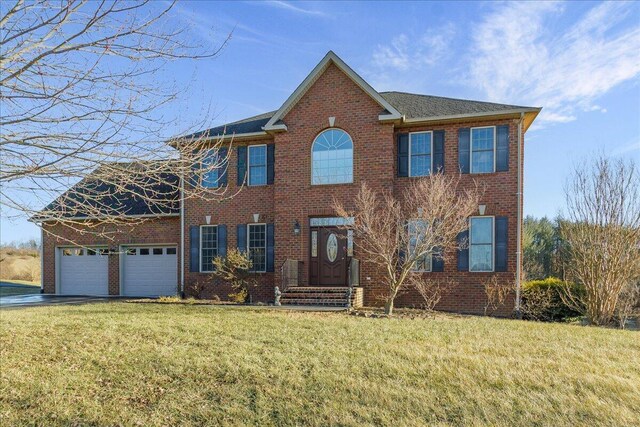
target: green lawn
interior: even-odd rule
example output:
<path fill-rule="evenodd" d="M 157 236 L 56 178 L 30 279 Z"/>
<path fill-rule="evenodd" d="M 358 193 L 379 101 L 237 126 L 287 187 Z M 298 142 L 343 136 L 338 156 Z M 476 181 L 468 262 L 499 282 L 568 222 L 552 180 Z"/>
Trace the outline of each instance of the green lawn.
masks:
<path fill-rule="evenodd" d="M 370 319 L 337 313 L 319 314 L 208 306 L 105 303 L 92 305 L 45 307 L 0 311 L 0 425 L 406 425 L 445 424 L 462 425 L 640 425 L 640 335 L 636 332 L 483 318 L 442 316 L 431 319 Z"/>

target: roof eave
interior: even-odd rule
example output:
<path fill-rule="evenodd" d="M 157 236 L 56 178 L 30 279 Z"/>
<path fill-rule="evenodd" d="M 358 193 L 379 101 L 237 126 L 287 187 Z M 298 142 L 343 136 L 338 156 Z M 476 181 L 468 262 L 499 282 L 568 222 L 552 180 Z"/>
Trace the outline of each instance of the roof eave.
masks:
<path fill-rule="evenodd" d="M 105 216 L 92 216 L 74 217 L 62 218 L 50 216 L 42 217 L 38 217 L 35 215 L 28 219 L 29 222 L 36 223 L 58 222 L 71 221 L 80 221 L 97 220 L 101 220 L 109 218 L 113 218 L 113 216 L 103 215 Z M 154 218 L 175 217 L 179 217 L 181 213 L 173 213 L 171 214 L 150 214 L 128 215 L 122 215 L 123 218 Z"/>
<path fill-rule="evenodd" d="M 534 114 L 534 119 L 542 108 L 519 108 L 521 109 L 502 110 L 476 113 L 471 113 L 448 115 L 426 117 L 412 118 L 405 118 L 402 124 L 406 126 L 420 124 L 426 124 L 436 122 L 444 122 L 465 119 L 484 118 L 516 116 L 521 113 L 530 114 Z"/>

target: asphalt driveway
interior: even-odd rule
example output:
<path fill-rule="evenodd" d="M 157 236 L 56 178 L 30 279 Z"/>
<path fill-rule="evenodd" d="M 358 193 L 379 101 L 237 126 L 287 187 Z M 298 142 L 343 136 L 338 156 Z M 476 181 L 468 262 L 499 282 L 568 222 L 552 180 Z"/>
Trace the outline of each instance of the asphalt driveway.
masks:
<path fill-rule="evenodd" d="M 0 298 L 0 309 L 29 307 L 65 304 L 82 304 L 98 302 L 106 302 L 115 298 L 111 297 L 87 296 L 65 296 L 45 294 L 33 294 L 31 295 L 22 295 L 8 296 Z"/>

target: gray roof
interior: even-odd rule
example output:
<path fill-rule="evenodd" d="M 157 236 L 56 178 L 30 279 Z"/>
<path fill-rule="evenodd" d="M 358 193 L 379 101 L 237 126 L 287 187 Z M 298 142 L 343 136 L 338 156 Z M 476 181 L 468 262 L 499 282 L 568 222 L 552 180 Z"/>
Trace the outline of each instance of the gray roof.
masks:
<path fill-rule="evenodd" d="M 179 214 L 179 178 L 175 173 L 167 172 L 162 172 L 150 175 L 145 171 L 142 162 L 120 163 L 115 162 L 104 166 L 106 171 L 101 171 L 102 165 L 88 175 L 31 218 L 32 221 L 44 221 L 52 219 L 60 220 L 65 219 L 94 217 L 98 215 L 105 216 L 172 215 Z M 128 173 L 127 182 L 120 182 L 116 177 L 107 182 L 100 177 L 105 177 L 114 167 Z"/>
<path fill-rule="evenodd" d="M 382 97 L 408 119 L 421 118 L 427 119 L 445 116 L 488 113 L 520 109 L 532 108 L 521 106 L 443 97 L 391 91 L 389 92 L 379 92 Z M 263 130 L 262 128 L 277 111 L 272 111 L 195 133 L 189 136 L 195 138 L 206 136 L 215 136 L 259 132 Z"/>
<path fill-rule="evenodd" d="M 418 118 L 431 118 L 454 115 L 497 112 L 518 109 L 522 109 L 531 108 L 521 106 L 478 101 L 434 96 L 391 91 L 392 92 L 380 92 L 380 95 L 392 105 L 401 113 L 409 119 Z"/>

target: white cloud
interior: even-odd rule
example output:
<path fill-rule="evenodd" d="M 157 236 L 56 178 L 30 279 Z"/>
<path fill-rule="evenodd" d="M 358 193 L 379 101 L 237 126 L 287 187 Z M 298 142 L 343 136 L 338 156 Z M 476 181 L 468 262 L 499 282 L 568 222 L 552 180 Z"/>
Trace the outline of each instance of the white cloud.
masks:
<path fill-rule="evenodd" d="M 289 2 L 277 0 L 269 1 L 261 3 L 263 4 L 290 11 L 301 14 L 321 16 L 327 16 L 327 14 L 319 10 L 305 9 L 301 7 L 295 5 Z"/>
<path fill-rule="evenodd" d="M 453 24 L 449 24 L 438 28 L 435 28 L 416 38 L 403 34 L 394 37 L 389 45 L 378 45 L 373 54 L 373 65 L 381 69 L 393 69 L 401 71 L 405 71 L 410 68 L 433 65 L 443 60 L 450 55 L 449 44 L 455 33 Z"/>
<path fill-rule="evenodd" d="M 640 25 L 635 22 L 630 26 L 619 25 L 631 12 L 632 4 L 609 2 L 595 6 L 582 16 L 564 33 L 558 34 L 552 18 L 568 14 L 563 3 L 533 2 L 502 4 L 494 11 L 484 18 L 474 33 L 471 49 L 474 59 L 470 65 L 470 83 L 483 91 L 490 100 L 512 103 L 523 103 L 546 107 L 540 117 L 541 122 L 564 122 L 575 120 L 579 111 L 607 110 L 594 104 L 595 100 L 620 83 L 636 78 L 640 75 Z"/>

